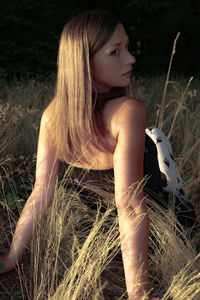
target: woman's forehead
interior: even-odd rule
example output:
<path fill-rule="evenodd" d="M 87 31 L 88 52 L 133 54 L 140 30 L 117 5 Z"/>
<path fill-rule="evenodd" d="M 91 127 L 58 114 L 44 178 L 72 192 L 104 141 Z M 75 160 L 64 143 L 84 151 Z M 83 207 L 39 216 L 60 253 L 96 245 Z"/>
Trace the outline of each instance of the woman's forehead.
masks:
<path fill-rule="evenodd" d="M 127 35 L 123 25 L 119 23 L 116 27 L 110 39 L 105 45 L 106 46 L 107 46 L 111 47 L 120 45 L 125 43 L 129 41 L 129 39 Z"/>

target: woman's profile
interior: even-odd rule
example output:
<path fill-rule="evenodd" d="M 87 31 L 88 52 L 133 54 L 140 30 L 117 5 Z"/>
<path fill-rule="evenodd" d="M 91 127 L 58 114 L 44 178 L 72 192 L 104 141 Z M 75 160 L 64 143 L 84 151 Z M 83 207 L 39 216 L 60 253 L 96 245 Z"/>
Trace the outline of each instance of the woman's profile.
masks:
<path fill-rule="evenodd" d="M 141 299 L 144 294 L 149 292 L 148 255 L 149 219 L 144 194 L 148 194 L 152 198 L 156 197 L 165 198 L 168 191 L 166 188 L 170 171 L 165 176 L 165 189 L 158 159 L 157 147 L 154 139 L 161 135 L 164 143 L 165 138 L 159 130 L 151 129 L 145 132 L 146 116 L 146 108 L 144 104 L 128 95 L 128 86 L 130 85 L 132 70 L 134 68 L 135 58 L 128 50 L 129 39 L 121 22 L 115 16 L 99 13 L 77 15 L 65 25 L 62 33 L 59 47 L 57 83 L 55 96 L 42 115 L 38 145 L 36 169 L 36 180 L 32 193 L 27 201 L 18 221 L 8 255 L 0 259 L 4 273 L 11 270 L 22 257 L 36 225 L 44 215 L 53 198 L 56 184 L 63 163 L 73 167 L 72 175 L 77 181 L 81 180 L 80 176 L 84 173 L 84 180 L 94 178 L 103 182 L 106 173 L 113 180 L 115 200 L 118 216 L 121 241 L 121 247 L 127 292 L 130 298 L 134 295 L 134 299 Z M 182 201 L 179 206 L 184 205 L 191 211 L 192 206 L 185 196 L 180 177 L 179 182 L 179 189 L 174 190 L 177 197 L 182 188 Z M 140 288 L 136 290 L 137 275 L 140 270 Z M 141 183 L 145 175 L 149 177 L 143 189 Z M 154 299 L 149 294 L 149 299 Z M 175 165 L 173 159 L 171 164 Z"/>

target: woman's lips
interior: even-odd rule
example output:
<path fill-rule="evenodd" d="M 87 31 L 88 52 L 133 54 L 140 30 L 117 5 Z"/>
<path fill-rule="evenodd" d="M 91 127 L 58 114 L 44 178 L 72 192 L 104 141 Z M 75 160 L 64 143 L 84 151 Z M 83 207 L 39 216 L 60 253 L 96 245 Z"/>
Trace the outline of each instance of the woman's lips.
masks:
<path fill-rule="evenodd" d="M 132 69 L 128 71 L 127 72 L 122 74 L 122 76 L 131 76 L 132 72 Z"/>

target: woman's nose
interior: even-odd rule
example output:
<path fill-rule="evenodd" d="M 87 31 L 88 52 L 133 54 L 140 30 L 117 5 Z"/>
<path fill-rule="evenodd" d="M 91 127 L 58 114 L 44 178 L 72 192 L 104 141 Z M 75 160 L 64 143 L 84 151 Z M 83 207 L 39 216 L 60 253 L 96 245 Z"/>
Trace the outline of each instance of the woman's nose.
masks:
<path fill-rule="evenodd" d="M 130 53 L 130 56 L 131 64 L 134 64 L 136 62 L 136 58 Z"/>
<path fill-rule="evenodd" d="M 136 62 L 136 58 L 129 52 L 127 54 L 127 64 L 131 64 L 131 65 L 135 63 Z"/>

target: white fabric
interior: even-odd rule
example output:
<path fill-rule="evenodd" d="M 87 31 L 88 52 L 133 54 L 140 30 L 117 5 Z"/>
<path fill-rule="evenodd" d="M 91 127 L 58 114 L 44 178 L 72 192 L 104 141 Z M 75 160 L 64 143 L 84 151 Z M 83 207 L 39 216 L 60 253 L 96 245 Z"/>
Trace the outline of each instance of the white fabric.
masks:
<path fill-rule="evenodd" d="M 166 192 L 171 192 L 177 197 L 178 197 L 181 202 L 187 205 L 189 201 L 186 195 L 185 195 L 183 183 L 181 176 L 173 156 L 173 153 L 171 145 L 168 139 L 162 131 L 157 128 L 147 128 L 146 130 L 146 134 L 153 140 L 157 148 L 157 152 L 159 167 L 161 172 L 165 174 L 167 181 L 167 186 L 163 188 Z"/>

